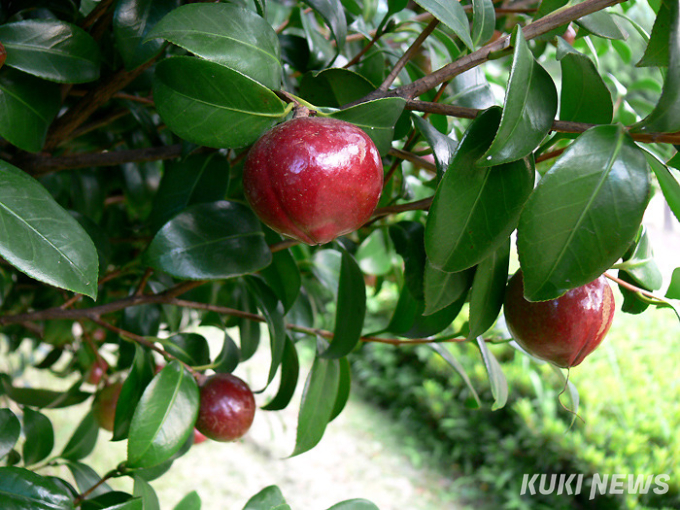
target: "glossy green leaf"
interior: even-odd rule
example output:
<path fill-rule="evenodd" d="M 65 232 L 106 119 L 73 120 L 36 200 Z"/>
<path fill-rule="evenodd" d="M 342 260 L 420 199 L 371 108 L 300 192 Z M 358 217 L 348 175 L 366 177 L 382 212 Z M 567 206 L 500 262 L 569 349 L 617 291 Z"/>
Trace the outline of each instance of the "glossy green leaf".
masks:
<path fill-rule="evenodd" d="M 122 329 L 141 336 L 156 336 L 159 332 L 162 315 L 161 306 L 153 304 L 144 304 L 133 307 L 129 307 L 123 310 L 121 324 Z"/>
<path fill-rule="evenodd" d="M 612 14 L 604 11 L 598 11 L 576 20 L 577 24 L 584 28 L 589 32 L 608 39 L 625 40 L 629 35 L 621 28 Z"/>
<path fill-rule="evenodd" d="M 472 4 L 473 8 L 472 37 L 472 41 L 475 47 L 483 45 L 489 41 L 493 35 L 495 27 L 495 10 L 492 0 L 473 0 Z"/>
<path fill-rule="evenodd" d="M 566 150 L 541 180 L 526 204 L 520 218 L 517 245 L 524 276 L 525 297 L 531 301 L 554 299 L 570 289 L 586 284 L 599 276 L 624 254 L 637 234 L 650 194 L 649 169 L 643 153 L 620 126 L 598 126 L 585 132 Z"/>
<path fill-rule="evenodd" d="M 369 501 L 364 499 L 353 499 L 352 500 L 348 500 L 335 504 L 327 510 L 380 510 L 376 505 Z"/>
<path fill-rule="evenodd" d="M 191 366 L 201 366 L 210 364 L 210 352 L 208 343 L 205 337 L 197 333 L 178 333 L 162 341 L 165 350 L 174 356 L 179 360 Z"/>
<path fill-rule="evenodd" d="M 355 124 L 364 130 L 372 139 L 381 155 L 386 154 L 391 146 L 392 139 L 394 131 L 394 127 L 402 112 L 406 102 L 401 98 L 391 97 L 393 98 L 384 98 L 366 102 L 349 108 L 332 113 L 328 116 Z"/>
<path fill-rule="evenodd" d="M 23 460 L 25 465 L 32 465 L 45 459 L 51 452 L 54 446 L 54 430 L 51 421 L 43 414 L 28 407 L 24 409 L 23 422 L 23 430 L 25 438 L 22 454 Z"/>
<path fill-rule="evenodd" d="M 349 400 L 351 389 L 351 366 L 347 357 L 339 358 L 339 373 L 338 392 L 335 401 L 334 407 L 331 414 L 329 422 L 334 420 L 338 416 L 339 416 Z"/>
<path fill-rule="evenodd" d="M 128 445 L 127 467 L 140 468 L 155 466 L 171 458 L 183 445 L 192 432 L 198 415 L 199 393 L 196 381 L 178 362 L 172 361 L 152 380 L 145 390 L 134 413 L 130 426 Z"/>
<path fill-rule="evenodd" d="M 77 26 L 63 21 L 50 20 L 29 19 L 0 26 L 0 38 L 7 51 L 6 65 L 44 79 L 61 83 L 80 83 L 93 81 L 99 78 L 100 68 L 100 56 L 98 44 L 87 32 Z"/>
<path fill-rule="evenodd" d="M 44 477 L 24 468 L 14 467 L 0 467 L 0 494 L 2 494 L 2 510 L 74 510 L 72 497 L 66 488 L 64 484 L 58 483 L 57 479 Z"/>
<path fill-rule="evenodd" d="M 451 95 L 449 101 L 454 105 L 471 108 L 484 109 L 497 105 L 497 101 L 484 72 L 481 67 L 476 67 L 458 75 L 451 80 L 449 87 L 451 91 Z"/>
<path fill-rule="evenodd" d="M 229 182 L 229 162 L 217 152 L 210 154 L 201 154 L 191 155 L 184 159 L 166 164 L 158 190 L 153 199 L 153 207 L 148 221 L 153 225 L 154 230 L 158 230 L 161 226 L 186 207 L 199 203 L 211 202 L 224 199 Z"/>
<path fill-rule="evenodd" d="M 286 502 L 278 486 L 272 485 L 267 487 L 266 487 L 249 499 L 243 509 L 244 510 L 271 510 L 287 503 Z"/>
<path fill-rule="evenodd" d="M 69 407 L 80 403 L 91 397 L 90 393 L 78 390 L 78 385 L 72 386 L 68 391 L 57 391 L 37 388 L 21 387 L 12 386 L 8 377 L 2 377 L 2 388 L 7 397 L 22 405 L 40 408 L 60 408 Z"/>
<path fill-rule="evenodd" d="M 362 272 L 372 275 L 383 276 L 393 271 L 393 256 L 394 252 L 389 239 L 384 229 L 376 229 L 367 236 L 362 242 L 355 254 L 356 259 Z"/>
<path fill-rule="evenodd" d="M 635 246 L 624 255 L 622 262 L 618 265 L 619 269 L 626 272 L 638 286 L 642 286 L 646 289 L 651 291 L 660 289 L 663 284 L 663 277 L 654 258 L 654 254 L 650 239 L 646 228 L 643 226 L 641 235 Z"/>
<path fill-rule="evenodd" d="M 670 4 L 675 0 L 662 0 L 652 30 L 644 55 L 636 65 L 640 67 L 669 67 L 669 45 L 671 30 L 671 23 L 672 17 Z"/>
<path fill-rule="evenodd" d="M 65 459 L 76 461 L 88 456 L 93 450 L 97 441 L 99 428 L 92 411 L 85 414 L 85 415 L 62 451 L 60 456 Z"/>
<path fill-rule="evenodd" d="M 648 154 L 648 161 L 656 177 L 665 199 L 676 218 L 680 221 L 680 174 L 677 170 L 673 170 L 662 164 L 654 155 Z M 672 160 L 668 162 L 669 167 Z"/>
<path fill-rule="evenodd" d="M 213 370 L 217 373 L 231 373 L 238 365 L 240 361 L 240 353 L 239 348 L 233 339 L 224 331 L 224 340 L 222 348 L 219 354 L 213 362 Z"/>
<path fill-rule="evenodd" d="M 457 146 L 457 142 L 439 131 L 429 122 L 417 115 L 411 115 L 415 126 L 425 138 L 432 149 L 437 169 L 439 179 L 449 166 L 450 161 L 454 153 Z"/>
<path fill-rule="evenodd" d="M 0 410 L 0 460 L 4 457 L 13 449 L 19 438 L 21 431 L 21 425 L 15 414 L 10 409 L 4 408 Z"/>
<path fill-rule="evenodd" d="M 445 272 L 437 269 L 428 261 L 425 266 L 424 275 L 424 292 L 425 308 L 422 315 L 430 315 L 448 306 L 452 303 L 460 299 L 462 295 L 466 294 L 472 284 L 475 268 L 453 273 Z"/>
<path fill-rule="evenodd" d="M 336 308 L 334 335 L 328 349 L 321 354 L 322 357 L 334 359 L 340 358 L 350 353 L 359 342 L 366 312 L 366 287 L 361 270 L 352 256 L 347 251 L 342 249 L 341 267 L 338 287 L 337 310 Z"/>
<path fill-rule="evenodd" d="M 272 259 L 271 251 L 265 242 L 259 221 L 249 208 L 237 202 L 218 201 L 190 206 L 163 226 L 153 239 L 145 255 L 145 261 L 148 265 L 178 278 L 191 279 L 222 279 L 255 272 L 269 265 Z"/>
<path fill-rule="evenodd" d="M 555 86 L 550 76 L 534 58 L 519 25 L 513 37 L 515 50 L 507 88 L 501 121 L 492 144 L 480 160 L 480 164 L 491 166 L 518 160 L 532 153 L 550 131 L 557 112 L 557 94 Z"/>
<path fill-rule="evenodd" d="M 643 132 L 675 132 L 680 130 L 680 7 L 679 2 L 673 0 L 668 2 L 670 25 L 668 39 L 668 68 L 665 78 L 662 93 L 656 105 L 650 114 L 641 121 L 633 126 L 631 130 Z"/>
<path fill-rule="evenodd" d="M 116 408 L 112 441 L 119 441 L 128 437 L 131 422 L 136 408 L 146 388 L 153 378 L 154 374 L 154 362 L 149 352 L 142 347 L 137 343 L 135 343 L 135 354 L 132 365 L 127 377 L 123 383 Z"/>
<path fill-rule="evenodd" d="M 182 500 L 175 505 L 173 510 L 201 510 L 202 501 L 199 495 L 196 491 L 192 491 L 185 496 Z"/>
<path fill-rule="evenodd" d="M 255 298 L 267 322 L 270 340 L 271 361 L 267 384 L 271 383 L 282 361 L 284 353 L 286 340 L 286 332 L 283 306 L 274 293 L 261 279 L 254 277 L 250 277 L 246 280 L 248 288 Z"/>
<path fill-rule="evenodd" d="M 534 175 L 533 165 L 524 159 L 493 167 L 480 167 L 477 162 L 489 145 L 500 116 L 500 109 L 494 107 L 479 115 L 472 123 L 459 144 L 449 167 L 438 187 L 429 213 L 425 230 L 425 247 L 429 261 L 435 268 L 448 272 L 458 272 L 473 266 L 486 258 L 502 244 L 516 227 L 520 212 L 533 187 Z"/>
<path fill-rule="evenodd" d="M 670 283 L 667 291 L 665 297 L 672 299 L 680 299 L 680 267 L 674 269 L 672 274 Z"/>
<path fill-rule="evenodd" d="M 0 161 L 0 255 L 15 267 L 34 279 L 95 298 L 97 294 L 98 262 L 97 252 L 92 241 L 77 221 L 56 202 L 45 188 L 22 171 L 4 161 Z"/>
<path fill-rule="evenodd" d="M 279 42 L 275 31 L 267 21 L 252 11 L 234 4 L 203 4 L 184 5 L 174 10 L 159 22 L 148 35 L 146 39 L 162 38 L 208 60 L 224 65 L 245 75 L 271 89 L 280 89 L 282 73 Z"/>
<path fill-rule="evenodd" d="M 492 406 L 492 410 L 500 409 L 504 407 L 507 401 L 508 395 L 508 386 L 506 378 L 499 363 L 486 344 L 484 338 L 477 338 L 477 344 L 480 350 L 488 376 L 494 401 Z"/>
<path fill-rule="evenodd" d="M 59 86 L 4 66 L 0 72 L 0 136 L 21 149 L 31 152 L 37 152 L 41 150 L 47 134 L 47 130 L 59 111 L 61 103 Z"/>
<path fill-rule="evenodd" d="M 235 148 L 247 146 L 284 117 L 287 112 L 282 101 L 270 90 L 247 76 L 219 64 L 191 57 L 180 56 L 162 60 L 156 67 L 154 85 L 154 98 L 158 113 L 173 132 L 185 140 L 201 145 L 218 148 Z"/>
<path fill-rule="evenodd" d="M 138 476 L 134 476 L 134 485 L 133 492 L 134 496 L 141 498 L 144 510 L 161 510 L 158 497 L 152 486 L 146 481 Z"/>
<path fill-rule="evenodd" d="M 317 12 L 327 23 L 332 33 L 339 51 L 343 50 L 347 33 L 347 23 L 345 11 L 340 0 L 304 0 L 304 2 Z"/>
<path fill-rule="evenodd" d="M 146 36 L 155 25 L 165 16 L 179 6 L 179 0 L 117 0 L 113 18 L 113 33 L 116 45 L 127 70 L 131 70 L 145 63 L 160 53 L 163 47 L 163 40 L 145 40 Z"/>
<path fill-rule="evenodd" d="M 361 75 L 347 69 L 339 68 L 331 68 L 320 71 L 310 71 L 303 76 L 300 85 L 299 95 L 307 101 L 316 106 L 321 106 L 337 108 L 362 98 L 372 92 L 376 88 L 373 84 Z"/>
<path fill-rule="evenodd" d="M 97 485 L 88 496 L 87 499 L 90 499 L 112 491 L 111 487 L 105 483 L 101 483 L 101 477 L 96 473 L 92 467 L 83 463 L 75 461 L 69 461 L 65 464 L 71 472 L 78 488 L 81 493 L 84 493 L 90 490 Z"/>
<path fill-rule="evenodd" d="M 254 355 L 258 348 L 261 334 L 260 323 L 246 318 L 240 320 L 239 325 L 239 334 L 241 361 L 245 361 L 249 359 Z M 248 293 L 243 293 L 240 298 L 239 308 L 250 313 L 258 313 L 257 304 L 254 298 Z"/>
<path fill-rule="evenodd" d="M 505 290 L 508 278 L 508 273 L 510 254 L 510 241 L 509 239 L 486 259 L 480 262 L 476 270 L 470 293 L 469 330 L 468 339 L 472 339 L 484 334 L 494 324 L 501 310 L 505 295 Z"/>
<path fill-rule="evenodd" d="M 144 507 L 142 498 L 129 499 L 129 500 L 122 503 L 116 504 L 112 506 L 98 507 L 102 510 L 144 510 Z M 89 510 L 84 505 L 83 506 L 83 510 Z"/>
<path fill-rule="evenodd" d="M 424 297 L 423 288 L 423 282 L 426 257 L 424 243 L 424 227 L 421 223 L 413 221 L 402 221 L 389 226 L 389 233 L 397 252 L 404 261 L 404 271 L 405 283 L 414 298 L 418 300 L 422 301 Z"/>
<path fill-rule="evenodd" d="M 608 124 L 612 122 L 613 114 L 613 105 L 610 91 L 600 76 L 593 62 L 586 56 L 576 53 L 569 53 L 561 59 L 562 81 L 562 87 L 560 99 L 560 120 L 598 124 Z"/>
<path fill-rule="evenodd" d="M 451 353 L 446 347 L 446 346 L 440 343 L 434 342 L 426 345 L 443 358 L 447 363 L 450 366 L 460 375 L 470 392 L 476 403 L 477 408 L 481 408 L 481 401 L 478 394 L 471 381 L 464 367 Z"/>
<path fill-rule="evenodd" d="M 453 31 L 469 50 L 474 50 L 474 45 L 470 34 L 469 23 L 462 5 L 458 1 L 450 2 L 443 0 L 417 0 L 416 3 L 429 12 L 437 19 Z"/>
<path fill-rule="evenodd" d="M 259 272 L 272 289 L 283 305 L 285 311 L 290 310 L 300 291 L 301 281 L 300 271 L 295 260 L 289 250 L 281 250 L 272 254 L 272 263 Z M 265 233 L 266 239 L 270 245 L 281 240 L 281 236 Z"/>
<path fill-rule="evenodd" d="M 298 455 L 311 449 L 319 443 L 332 416 L 339 387 L 340 375 L 339 360 L 323 358 L 317 356 L 314 361 L 305 385 L 298 417 L 298 423 L 295 448 L 292 456 Z"/>
<path fill-rule="evenodd" d="M 262 410 L 277 411 L 286 408 L 290 402 L 294 394 L 298 382 L 300 366 L 296 347 L 292 340 L 288 337 L 286 338 L 281 366 L 281 379 L 279 384 L 279 388 L 276 394 L 266 405 L 262 406 Z"/>

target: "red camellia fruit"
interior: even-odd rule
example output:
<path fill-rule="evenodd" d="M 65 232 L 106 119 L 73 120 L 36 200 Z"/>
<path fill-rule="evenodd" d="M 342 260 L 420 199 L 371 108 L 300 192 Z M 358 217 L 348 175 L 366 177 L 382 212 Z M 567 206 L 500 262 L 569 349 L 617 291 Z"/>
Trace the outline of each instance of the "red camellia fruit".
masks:
<path fill-rule="evenodd" d="M 249 430 L 253 422 L 256 406 L 253 393 L 245 382 L 232 374 L 216 374 L 207 378 L 200 390 L 200 403 L 196 429 L 207 437 L 216 441 L 229 442 L 240 438 Z"/>
<path fill-rule="evenodd" d="M 369 136 L 357 126 L 337 119 L 314 117 L 292 119 L 277 126 L 262 136 L 251 149 L 245 163 L 243 181 L 245 195 L 252 208 L 262 221 L 277 232 L 311 245 L 327 243 L 340 236 L 356 230 L 369 220 L 378 203 L 383 185 L 383 169 L 379 153 Z"/>
<path fill-rule="evenodd" d="M 559 367 L 566 368 L 578 365 L 593 351 L 599 346 L 611 326 L 615 308 L 614 295 L 604 275 L 585 285 L 571 290 L 554 300 L 535 302 L 529 302 L 524 297 L 523 281 L 521 271 L 517 271 L 507 286 L 504 308 L 506 323 L 513 337 L 526 351 L 539 358 L 550 362 Z"/>

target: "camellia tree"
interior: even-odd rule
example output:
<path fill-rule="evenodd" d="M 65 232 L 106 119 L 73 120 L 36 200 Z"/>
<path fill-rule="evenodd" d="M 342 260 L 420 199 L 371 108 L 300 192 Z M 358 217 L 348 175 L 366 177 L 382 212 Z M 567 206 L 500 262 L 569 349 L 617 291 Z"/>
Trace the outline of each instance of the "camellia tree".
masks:
<path fill-rule="evenodd" d="M 6 0 L 0 6 L 0 361 L 0 491 L 3 509 L 153 509 L 159 506 L 149 481 L 162 475 L 197 439 L 232 440 L 242 436 L 258 413 L 285 409 L 297 387 L 303 385 L 294 455 L 313 448 L 350 397 L 350 356 L 366 342 L 431 345 L 463 377 L 476 404 L 503 407 L 509 390 L 488 342 L 512 342 L 507 330 L 495 326 L 505 304 L 518 345 L 564 369 L 577 364 L 602 341 L 615 307 L 606 277 L 623 294 L 622 311 L 641 314 L 649 305 L 679 308 L 680 278 L 673 278 L 666 294 L 642 220 L 653 190 L 660 190 L 675 216 L 680 216 L 679 158 L 673 144 L 680 144 L 680 2 L 676 0 L 495 1 L 489 0 L 310 0 L 209 2 L 170 0 Z M 473 342 L 488 373 L 494 402 L 482 403 L 448 343 Z M 257 411 L 250 387 L 231 373 L 261 348 L 270 353 L 268 374 L 255 390 L 271 386 L 270 399 Z M 112 430 L 112 441 L 128 441 L 127 460 L 99 474 L 86 463 L 101 428 Z M 92 405 L 61 452 L 54 452 L 54 429 L 44 410 L 85 403 Z M 288 508 L 280 491 L 272 485 L 250 499 L 246 509 Z M 37 369 L 63 378 L 69 388 L 61 392 L 25 379 Z M 222 348 L 211 351 L 205 337 L 187 329 L 199 323 L 223 330 Z M 515 231 L 521 280 L 506 294 Z M 114 477 L 134 478 L 134 494 L 111 490 L 106 481 Z M 367 300 L 385 288 L 398 297 L 387 311 Z M 308 373 L 301 373 L 298 352 L 302 345 L 316 353 Z M 74 477 L 68 480 L 41 472 L 46 466 L 66 466 Z M 348 500 L 333 509 L 376 508 L 366 500 Z M 176 509 L 200 508 L 200 495 L 191 492 Z"/>

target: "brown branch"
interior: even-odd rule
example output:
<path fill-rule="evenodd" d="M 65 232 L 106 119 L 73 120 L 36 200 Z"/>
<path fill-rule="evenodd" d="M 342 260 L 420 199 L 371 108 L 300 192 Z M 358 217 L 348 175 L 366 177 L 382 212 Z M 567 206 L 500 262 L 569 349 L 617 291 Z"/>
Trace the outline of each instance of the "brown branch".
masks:
<path fill-rule="evenodd" d="M 411 152 L 395 148 L 391 148 L 388 154 L 400 159 L 408 161 L 415 165 L 425 169 L 431 172 L 436 172 L 436 165 L 417 155 Z"/>
<path fill-rule="evenodd" d="M 378 218 L 393 214 L 397 214 L 402 212 L 418 210 L 427 210 L 431 205 L 433 197 L 430 197 L 413 202 L 378 208 L 373 215 L 373 219 Z"/>

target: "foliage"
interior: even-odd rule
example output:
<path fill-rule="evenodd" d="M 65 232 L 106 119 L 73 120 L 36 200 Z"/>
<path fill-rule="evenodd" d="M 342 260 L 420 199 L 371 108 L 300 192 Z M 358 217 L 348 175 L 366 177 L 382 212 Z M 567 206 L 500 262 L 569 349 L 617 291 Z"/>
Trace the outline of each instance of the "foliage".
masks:
<path fill-rule="evenodd" d="M 0 369 L 0 448 L 2 492 L 9 508 L 158 508 L 151 482 L 189 448 L 198 407 L 197 388 L 208 371 L 231 372 L 261 349 L 270 353 L 268 375 L 255 389 L 277 384 L 274 398 L 262 407 L 275 412 L 288 406 L 296 386 L 304 384 L 295 455 L 314 447 L 350 397 L 350 357 L 362 342 L 425 343 L 454 339 L 482 352 L 482 360 L 470 366 L 441 351 L 466 384 L 464 391 L 475 405 L 492 405 L 499 418 L 510 395 L 502 368 L 486 340 L 505 340 L 488 332 L 500 314 L 514 231 L 528 299 L 549 300 L 608 271 L 625 296 L 623 310 L 638 314 L 651 305 L 678 309 L 680 273 L 665 297 L 655 293 L 662 285 L 647 237 L 639 225 L 656 182 L 674 214 L 680 217 L 680 189 L 674 144 L 680 143 L 680 8 L 676 0 L 658 2 L 591 0 L 569 5 L 556 1 L 498 7 L 488 0 L 470 2 L 346 0 L 204 2 L 169 0 L 53 0 L 0 3 L 0 344 L 6 354 Z M 358 125 L 373 138 L 385 163 L 385 188 L 372 220 L 358 231 L 323 246 L 303 246 L 284 239 L 260 223 L 243 196 L 241 174 L 248 147 L 273 126 L 290 118 L 294 111 L 341 119 Z M 54 428 L 43 411 L 92 401 L 114 383 L 122 386 L 112 422 L 114 441 L 129 441 L 126 461 L 99 475 L 85 461 L 96 439 L 99 411 L 85 417 L 64 452 L 54 453 Z M 21 376 L 28 365 L 63 376 L 67 389 L 39 388 Z M 212 352 L 205 337 L 185 331 L 196 322 L 224 328 L 224 343 Z M 310 344 L 316 353 L 309 374 L 300 374 L 298 347 Z M 111 491 L 106 481 L 114 476 L 134 479 L 133 494 Z M 41 475 L 43 467 L 66 464 L 73 478 Z M 479 378 L 467 375 L 482 370 L 490 380 L 490 393 L 478 393 Z M 393 306 L 386 313 L 375 303 L 382 288 Z M 199 508 L 199 496 L 191 494 L 175 508 Z M 90 370 L 105 359 L 107 368 L 99 380 L 92 380 Z M 469 301 L 469 322 L 452 325 Z M 368 502 L 343 502 L 336 508 L 370 508 Z M 238 343 L 226 334 L 226 327 L 239 327 Z"/>

